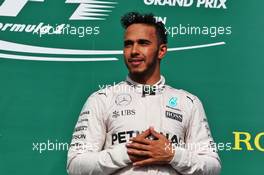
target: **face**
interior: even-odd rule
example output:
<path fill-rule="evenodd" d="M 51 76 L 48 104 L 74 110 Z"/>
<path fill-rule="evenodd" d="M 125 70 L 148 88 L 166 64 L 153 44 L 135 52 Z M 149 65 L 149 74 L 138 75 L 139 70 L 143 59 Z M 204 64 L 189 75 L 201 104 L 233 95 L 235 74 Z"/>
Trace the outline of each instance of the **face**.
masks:
<path fill-rule="evenodd" d="M 123 49 L 125 61 L 127 67 L 130 73 L 135 75 L 140 74 L 146 74 L 150 72 L 155 72 L 156 69 L 159 69 L 159 60 L 161 60 L 165 54 L 167 48 L 165 44 L 158 45 L 158 37 L 156 34 L 156 30 L 154 26 L 143 24 L 131 24 L 126 30 L 124 38 L 124 49 Z"/>

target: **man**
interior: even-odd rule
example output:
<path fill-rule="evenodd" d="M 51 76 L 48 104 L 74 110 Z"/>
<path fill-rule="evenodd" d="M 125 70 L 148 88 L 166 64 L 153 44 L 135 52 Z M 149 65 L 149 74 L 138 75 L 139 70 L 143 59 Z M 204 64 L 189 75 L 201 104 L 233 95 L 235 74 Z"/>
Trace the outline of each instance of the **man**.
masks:
<path fill-rule="evenodd" d="M 127 79 L 117 85 L 96 92 L 89 97 L 83 108 L 76 126 L 68 156 L 68 161 L 67 170 L 70 175 L 103 174 L 120 174 L 125 175 L 132 174 L 139 175 L 150 174 L 169 175 L 190 174 L 217 175 L 220 171 L 220 161 L 218 155 L 211 146 L 213 142 L 202 105 L 197 97 L 185 91 L 175 89 L 165 84 L 165 79 L 160 73 L 160 63 L 167 51 L 167 38 L 164 25 L 160 22 L 156 22 L 155 18 L 150 14 L 142 15 L 138 13 L 132 12 L 125 15 L 121 20 L 125 29 L 124 42 L 124 60 L 129 72 Z"/>

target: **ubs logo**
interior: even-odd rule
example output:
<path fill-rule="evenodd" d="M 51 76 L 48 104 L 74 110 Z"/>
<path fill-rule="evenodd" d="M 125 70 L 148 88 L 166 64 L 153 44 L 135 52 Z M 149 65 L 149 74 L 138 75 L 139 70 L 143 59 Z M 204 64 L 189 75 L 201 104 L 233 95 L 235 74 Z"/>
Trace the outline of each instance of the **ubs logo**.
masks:
<path fill-rule="evenodd" d="M 112 117 L 114 118 L 117 118 L 121 116 L 134 116 L 136 113 L 135 109 L 124 109 L 126 110 L 122 110 L 118 111 L 116 110 L 112 113 Z"/>

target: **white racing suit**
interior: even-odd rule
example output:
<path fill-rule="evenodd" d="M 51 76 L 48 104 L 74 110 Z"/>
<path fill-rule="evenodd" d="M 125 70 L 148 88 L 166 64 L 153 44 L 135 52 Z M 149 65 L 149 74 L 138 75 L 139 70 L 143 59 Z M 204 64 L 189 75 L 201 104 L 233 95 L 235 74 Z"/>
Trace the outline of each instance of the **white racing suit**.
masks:
<path fill-rule="evenodd" d="M 161 76 L 161 80 L 153 86 L 142 85 L 132 81 L 129 77 L 124 81 L 116 85 L 100 90 L 89 97 L 81 112 L 73 134 L 73 138 L 71 144 L 68 154 L 67 170 L 70 175 L 99 175 L 104 174 L 137 175 L 181 175 L 197 174 L 200 175 L 218 175 L 221 169 L 220 160 L 213 146 L 215 145 L 211 136 L 205 113 L 202 105 L 197 97 L 185 91 L 175 89 L 165 84 L 165 79 Z M 149 128 L 150 126 L 167 137 L 172 143 L 176 144 L 174 157 L 168 165 L 153 165 L 141 167 L 133 167 L 128 155 L 125 144 L 129 141 L 129 138 L 134 137 L 139 133 Z"/>

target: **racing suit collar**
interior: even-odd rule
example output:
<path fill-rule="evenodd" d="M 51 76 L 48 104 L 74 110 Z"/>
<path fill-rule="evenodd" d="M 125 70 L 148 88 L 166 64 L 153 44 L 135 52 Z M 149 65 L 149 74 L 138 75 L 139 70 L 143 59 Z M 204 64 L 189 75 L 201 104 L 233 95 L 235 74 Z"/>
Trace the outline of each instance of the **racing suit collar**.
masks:
<path fill-rule="evenodd" d="M 126 78 L 126 82 L 135 89 L 135 92 L 140 93 L 143 95 L 141 96 L 149 95 L 153 95 L 160 94 L 163 90 L 165 86 L 165 79 L 161 74 L 160 79 L 160 80 L 153 85 L 140 84 L 140 83 L 133 81 L 128 75 Z"/>

